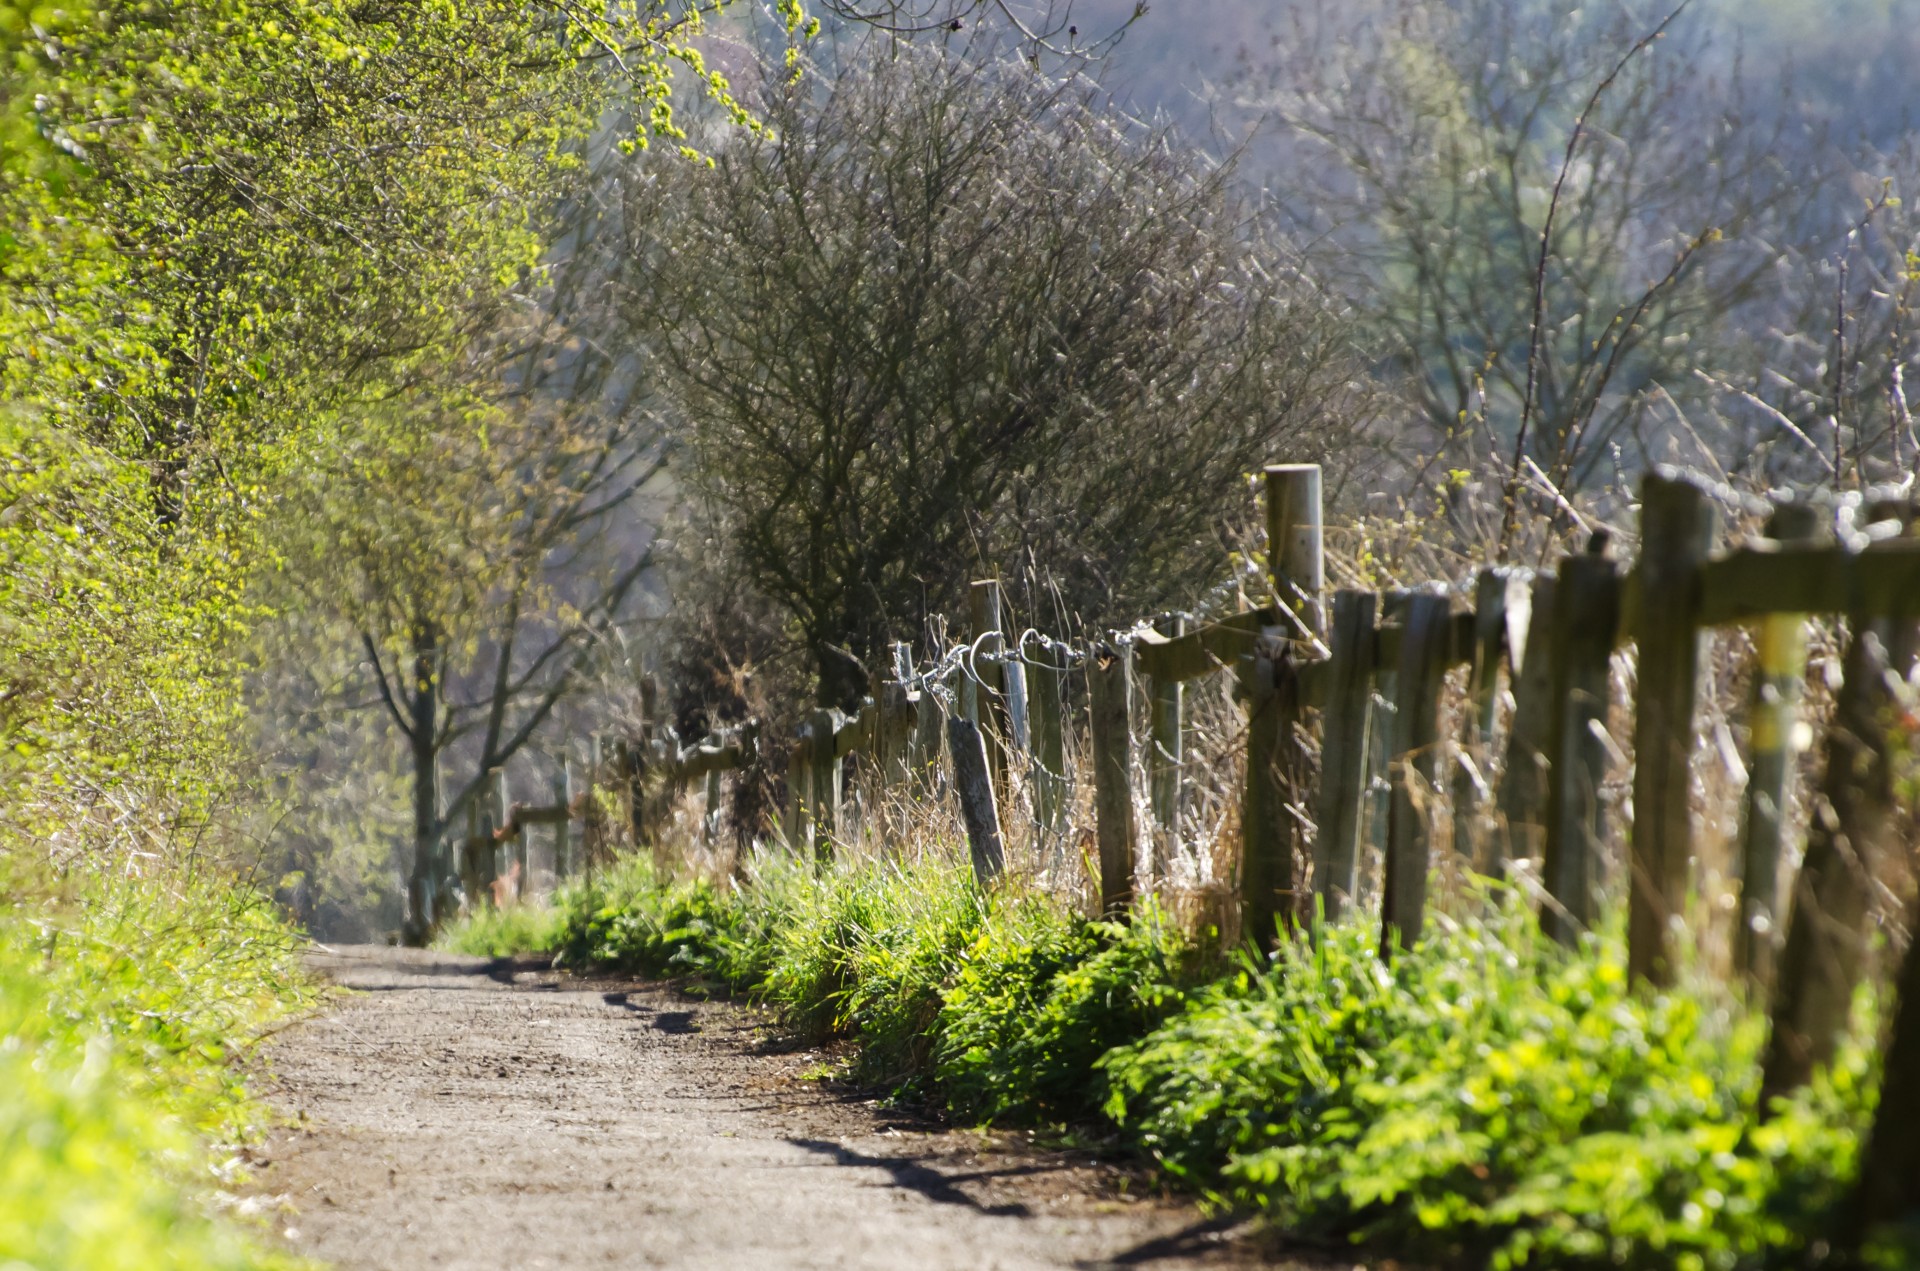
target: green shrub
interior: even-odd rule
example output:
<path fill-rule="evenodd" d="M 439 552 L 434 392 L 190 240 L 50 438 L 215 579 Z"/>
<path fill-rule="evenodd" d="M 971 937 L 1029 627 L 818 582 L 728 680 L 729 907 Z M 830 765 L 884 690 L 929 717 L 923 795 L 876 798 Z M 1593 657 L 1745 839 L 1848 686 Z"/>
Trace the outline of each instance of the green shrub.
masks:
<path fill-rule="evenodd" d="M 264 1249 L 244 1231 L 208 1216 L 203 1198 L 213 1164 L 207 1143 L 236 1144 L 254 1136 L 257 1113 L 228 1059 L 232 1046 L 312 996 L 293 959 L 294 939 L 258 899 L 218 883 L 166 878 L 131 881 L 91 877 L 65 897 L 9 876 L 0 913 L 0 1251 L 0 1265 L 99 1269 L 296 1267 L 302 1262 Z"/>
<path fill-rule="evenodd" d="M 956 1114 L 983 1121 L 1075 1121 L 1096 1117 L 1106 1100 L 1105 1074 L 1098 1062 L 1108 1050 L 1147 1034 L 1181 1003 L 1193 970 L 1189 946 L 1155 908 L 1142 908 L 1130 925 L 1067 919 L 1055 905 L 1030 899 L 998 906 L 944 992 L 936 1032 L 935 1072 L 947 1108 Z"/>
<path fill-rule="evenodd" d="M 1857 1056 L 1762 1126 L 1753 1115 L 1761 1021 L 1705 1008 L 1697 995 L 1629 992 L 1620 940 L 1592 937 L 1571 954 L 1539 937 L 1530 911 L 1511 897 L 1485 919 L 1445 922 L 1389 970 L 1373 953 L 1372 933 L 1358 926 L 1334 927 L 1284 949 L 1271 969 L 1248 967 L 1202 993 L 1157 1032 L 1108 1056 L 1109 1115 L 1169 1169 L 1232 1203 L 1256 1207 L 1297 1230 L 1344 1234 L 1428 1256 L 1503 1267 L 1593 1265 L 1698 1268 L 1761 1265 L 1811 1244 L 1849 1177 L 1867 1107 L 1865 1062 Z"/>
<path fill-rule="evenodd" d="M 560 908 L 539 904 L 522 904 L 501 909 L 481 908 L 443 930 L 434 941 L 436 948 L 481 957 L 502 957 L 523 953 L 540 953 L 552 951 L 563 933 L 564 917 Z"/>

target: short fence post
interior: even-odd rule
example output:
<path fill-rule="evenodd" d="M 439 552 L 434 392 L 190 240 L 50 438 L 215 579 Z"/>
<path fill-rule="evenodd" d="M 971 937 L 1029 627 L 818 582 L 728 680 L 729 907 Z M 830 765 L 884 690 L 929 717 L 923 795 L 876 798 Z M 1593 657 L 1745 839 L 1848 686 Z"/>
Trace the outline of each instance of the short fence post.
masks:
<path fill-rule="evenodd" d="M 1090 742 L 1092 753 L 1102 916 L 1113 918 L 1123 917 L 1132 904 L 1134 859 L 1137 834 L 1132 788 L 1131 689 L 1131 648 L 1123 643 L 1117 647 L 1096 646 L 1088 661 L 1090 692 Z"/>
<path fill-rule="evenodd" d="M 787 829 L 790 850 L 797 854 L 806 853 L 812 849 L 812 817 L 814 801 L 811 787 L 814 767 L 811 751 L 813 746 L 812 727 L 810 723 L 799 729 L 788 757 L 788 806 Z"/>
<path fill-rule="evenodd" d="M 1156 826 L 1155 870 L 1162 873 L 1167 863 L 1163 858 L 1167 842 L 1177 837 L 1183 779 L 1184 747 L 1184 690 L 1179 680 L 1150 679 L 1149 724 L 1149 788 L 1150 804 Z M 1174 638 L 1186 633 L 1186 621 L 1184 615 L 1166 615 L 1155 624 L 1160 634 Z"/>
<path fill-rule="evenodd" d="M 1630 853 L 1628 951 L 1629 976 L 1664 987 L 1673 980 L 1671 925 L 1682 912 L 1693 845 L 1689 798 L 1701 637 L 1698 621 L 1702 572 L 1714 531 L 1714 516 L 1702 490 L 1685 480 L 1655 473 L 1642 481 L 1640 582 L 1641 592 L 1635 739 L 1634 823 Z"/>
<path fill-rule="evenodd" d="M 1430 809 L 1435 796 L 1438 742 L 1438 704 L 1446 669 L 1451 636 L 1450 599 L 1444 594 L 1423 591 L 1409 597 L 1397 671 L 1396 729 L 1390 768 L 1392 784 L 1382 908 L 1382 954 L 1411 947 L 1419 938 L 1423 921 L 1431 854 Z"/>
<path fill-rule="evenodd" d="M 983 731 L 973 722 L 956 716 L 947 723 L 950 753 L 954 768 L 956 792 L 968 835 L 971 859 L 976 882 L 983 887 L 990 885 L 1004 870 L 1004 854 L 1000 836 L 995 794 Z"/>
<path fill-rule="evenodd" d="M 878 713 L 878 735 L 876 747 L 876 763 L 883 785 L 891 787 L 904 784 L 910 773 L 912 762 L 910 753 L 913 721 L 909 687 L 913 674 L 910 646 L 896 641 L 891 647 L 892 674 L 881 680 L 876 698 Z"/>
<path fill-rule="evenodd" d="M 1320 784 L 1317 805 L 1317 845 L 1315 867 L 1315 889 L 1328 922 L 1337 919 L 1357 894 L 1363 811 L 1367 782 L 1368 725 L 1375 646 L 1375 594 L 1345 589 L 1334 596 L 1329 642 L 1331 657 L 1327 667 L 1328 687 L 1324 704 Z"/>
<path fill-rule="evenodd" d="M 1739 917 L 1734 936 L 1735 967 L 1756 987 L 1772 983 L 1774 956 L 1781 939 L 1778 886 L 1785 839 L 1785 813 L 1795 756 L 1793 736 L 1805 678 L 1806 650 L 1806 614 L 1768 614 L 1755 625 L 1756 660 L 1749 711 L 1752 762 L 1744 803 Z M 1807 542 L 1817 537 L 1818 508 L 1799 502 L 1776 508 L 1767 525 L 1768 538 L 1781 542 Z"/>
<path fill-rule="evenodd" d="M 1542 879 L 1548 898 L 1541 911 L 1542 927 L 1551 938 L 1570 946 L 1594 922 L 1593 883 L 1602 831 L 1600 796 L 1608 750 L 1596 730 L 1604 728 L 1608 705 L 1611 653 L 1618 624 L 1619 584 L 1614 564 L 1603 556 L 1591 554 L 1566 559 L 1561 564 L 1554 613 L 1536 617 L 1551 624 L 1551 760 Z"/>
<path fill-rule="evenodd" d="M 1558 581 L 1554 575 L 1542 572 L 1532 579 L 1525 604 L 1525 642 L 1519 647 L 1513 680 L 1515 705 L 1509 731 L 1499 793 L 1503 832 L 1494 835 L 1488 865 L 1489 873 L 1497 873 L 1506 862 L 1539 860 L 1544 854 L 1553 709 L 1552 686 L 1552 617 L 1556 608 Z"/>
<path fill-rule="evenodd" d="M 840 831 L 843 763 L 838 753 L 837 736 L 842 719 L 838 711 L 822 707 L 811 716 L 812 744 L 810 751 L 812 770 L 810 786 L 815 853 L 822 864 L 832 858 L 835 838 Z"/>

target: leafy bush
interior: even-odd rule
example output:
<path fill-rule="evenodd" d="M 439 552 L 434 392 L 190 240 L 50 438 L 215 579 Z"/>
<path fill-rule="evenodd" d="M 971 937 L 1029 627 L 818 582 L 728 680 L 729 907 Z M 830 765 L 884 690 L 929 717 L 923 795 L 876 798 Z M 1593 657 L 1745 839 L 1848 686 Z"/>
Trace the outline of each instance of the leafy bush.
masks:
<path fill-rule="evenodd" d="M 1527 907 L 1510 898 L 1485 918 L 1445 923 L 1389 970 L 1373 953 L 1373 934 L 1357 926 L 1333 927 L 1283 949 L 1271 969 L 1249 966 L 1203 992 L 1158 1031 L 1104 1060 L 1112 1087 L 1107 1110 L 1133 1140 L 1172 1170 L 1229 1202 L 1258 1208 L 1296 1229 L 1368 1239 L 1421 1254 L 1501 1267 L 1592 1265 L 1700 1268 L 1757 1265 L 1812 1244 L 1850 1175 L 1868 1108 L 1865 1058 L 1858 1055 L 1762 1125 L 1754 1116 L 1761 1020 L 1706 1009 L 1698 995 L 1629 992 L 1620 940 L 1593 936 L 1571 954 L 1541 938 Z"/>
<path fill-rule="evenodd" d="M 1053 905 L 1031 900 L 997 908 L 945 992 L 937 1024 L 936 1073 L 945 1104 L 954 1113 L 981 1120 L 1085 1120 L 1098 1114 L 1106 1098 L 1105 1075 L 1098 1062 L 1108 1050 L 1147 1034 L 1181 1004 L 1193 971 L 1189 946 L 1155 908 L 1143 908 L 1129 925 L 1068 919 Z"/>
<path fill-rule="evenodd" d="M 522 904 L 501 909 L 481 908 L 442 931 L 435 941 L 436 948 L 482 957 L 502 957 L 520 953 L 538 953 L 552 950 L 560 936 L 564 921 L 562 912 L 555 907 L 537 904 Z"/>
<path fill-rule="evenodd" d="M 228 1059 L 232 1043 L 254 1035 L 268 1021 L 310 999 L 293 959 L 291 936 L 257 899 L 219 885 L 176 880 L 86 881 L 77 896 L 58 896 L 8 877 L 0 917 L 0 1162 L 0 1263 L 12 1266 L 118 1268 L 291 1268 L 304 1263 L 263 1249 L 243 1231 L 208 1216 L 201 1197 L 212 1165 L 206 1143 L 240 1143 L 254 1133 L 255 1110 Z"/>

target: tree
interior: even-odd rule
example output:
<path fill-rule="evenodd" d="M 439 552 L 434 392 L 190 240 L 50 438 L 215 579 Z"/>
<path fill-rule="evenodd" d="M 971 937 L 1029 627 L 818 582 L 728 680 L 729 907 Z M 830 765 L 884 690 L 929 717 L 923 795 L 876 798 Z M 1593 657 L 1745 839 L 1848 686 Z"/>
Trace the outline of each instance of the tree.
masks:
<path fill-rule="evenodd" d="M 685 423 L 686 459 L 679 469 L 702 533 L 792 623 L 824 704 L 852 705 L 875 652 L 958 600 L 966 578 L 1018 562 L 1093 621 L 1181 598 L 1226 567 L 1222 523 L 1237 511 L 1244 474 L 1271 458 L 1338 453 L 1351 432 L 1347 347 L 1340 322 L 1229 179 L 1164 130 L 1139 127 L 1098 107 L 1096 88 L 1015 60 L 869 43 L 833 76 L 769 79 L 760 111 L 770 131 L 715 148 L 715 166 L 680 184 L 640 170 L 630 180 L 629 322 L 649 339 Z"/>

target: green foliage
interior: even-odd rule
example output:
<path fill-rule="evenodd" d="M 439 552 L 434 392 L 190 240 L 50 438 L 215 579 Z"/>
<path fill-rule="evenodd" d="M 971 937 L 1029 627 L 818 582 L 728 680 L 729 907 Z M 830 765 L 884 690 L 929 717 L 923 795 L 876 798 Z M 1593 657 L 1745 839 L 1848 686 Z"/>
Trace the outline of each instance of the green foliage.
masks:
<path fill-rule="evenodd" d="M 12 1265 L 114 1269 L 294 1267 L 296 1260 L 265 1251 L 241 1230 L 208 1217 L 201 1193 L 213 1173 L 229 1179 L 231 1164 L 216 1167 L 206 1142 L 235 1144 L 252 1136 L 258 1115 L 229 1059 L 262 1026 L 311 1000 L 295 962 L 291 935 L 261 902 L 220 882 L 169 876 L 114 880 L 91 876 L 70 895 L 57 896 L 9 871 L 0 912 L 0 1150 L 0 1260 Z"/>
<path fill-rule="evenodd" d="M 1867 1060 L 1859 1053 L 1762 1125 L 1753 1114 L 1762 1021 L 1678 991 L 1651 998 L 1627 989 L 1622 942 L 1608 935 L 1569 955 L 1541 937 L 1526 906 L 1510 898 L 1487 917 L 1447 924 L 1389 969 L 1374 956 L 1372 932 L 1340 926 L 1284 949 L 1272 969 L 1248 967 L 1202 993 L 1162 1029 L 1104 1060 L 1113 1088 L 1107 1111 L 1133 1140 L 1175 1172 L 1229 1202 L 1260 1208 L 1291 1227 L 1381 1242 L 1420 1254 L 1502 1266 L 1614 1265 L 1687 1268 L 1763 1265 L 1813 1243 L 1850 1177 L 1869 1102 Z"/>
<path fill-rule="evenodd" d="M 1069 920 L 1056 907 L 1036 900 L 998 906 L 943 996 L 935 1063 L 944 1102 L 956 1114 L 984 1121 L 1012 1120 L 1081 1121 L 1097 1115 L 1106 1100 L 1107 1086 L 1099 1060 L 1109 1050 L 1148 1033 L 1181 1004 L 1195 969 L 1190 947 L 1155 907 L 1144 907 L 1129 925 Z"/>
<path fill-rule="evenodd" d="M 535 904 L 519 904 L 502 909 L 482 908 L 443 929 L 434 941 L 436 948 L 475 956 L 496 957 L 552 951 L 559 938 L 564 920 L 564 911 L 557 907 Z"/>

